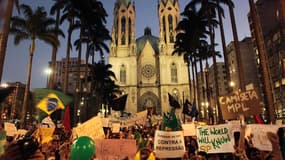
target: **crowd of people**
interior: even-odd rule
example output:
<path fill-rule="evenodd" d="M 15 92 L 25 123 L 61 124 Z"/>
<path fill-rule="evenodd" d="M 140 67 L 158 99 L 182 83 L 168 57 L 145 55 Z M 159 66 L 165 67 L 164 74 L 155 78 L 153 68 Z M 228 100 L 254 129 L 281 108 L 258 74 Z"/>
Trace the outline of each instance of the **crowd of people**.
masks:
<path fill-rule="evenodd" d="M 162 123 L 152 124 L 149 117 L 147 122 L 143 124 L 139 124 L 129 127 L 121 127 L 120 132 L 116 133 L 112 133 L 112 129 L 109 127 L 104 127 L 105 139 L 132 139 L 136 140 L 137 148 L 137 153 L 134 159 L 137 160 L 164 160 L 168 159 L 179 160 L 248 160 L 282 160 L 285 155 L 285 141 L 283 128 L 279 128 L 277 133 L 269 132 L 267 135 L 272 145 L 272 151 L 262 151 L 253 146 L 251 139 L 252 135 L 246 138 L 245 138 L 245 127 L 241 127 L 240 132 L 234 136 L 235 138 L 234 153 L 224 153 L 208 154 L 205 152 L 199 150 L 196 136 L 184 136 L 185 149 L 185 153 L 183 157 L 173 158 L 160 158 L 155 157 L 154 148 L 155 130 L 162 130 Z M 34 150 L 31 146 L 18 142 L 24 137 L 8 137 L 4 148 L 4 153 L 0 156 L 0 160 L 22 160 L 26 159 L 31 160 L 66 160 L 70 159 L 70 150 L 74 141 L 74 137 L 72 137 L 72 133 L 67 131 L 63 128 L 56 128 L 53 139 L 47 143 L 41 144 L 37 144 L 37 146 Z M 39 126 L 34 124 L 34 125 L 27 128 L 31 133 L 27 132 L 33 137 L 33 131 Z M 166 127 L 165 131 L 172 131 L 172 129 Z M 98 160 L 95 153 L 93 158 L 91 159 Z M 179 130 L 183 130 L 181 126 Z M 130 158 L 126 157 L 125 160 Z M 29 142 L 33 140 L 30 139 Z"/>

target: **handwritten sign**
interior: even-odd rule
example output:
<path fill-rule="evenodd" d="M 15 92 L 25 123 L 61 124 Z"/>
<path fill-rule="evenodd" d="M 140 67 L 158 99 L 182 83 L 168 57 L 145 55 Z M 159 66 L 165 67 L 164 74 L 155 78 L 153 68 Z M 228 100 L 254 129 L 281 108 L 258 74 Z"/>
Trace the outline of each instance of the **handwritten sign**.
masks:
<path fill-rule="evenodd" d="M 251 124 L 246 126 L 245 134 L 246 138 L 248 136 L 250 136 L 250 134 L 253 134 L 252 141 L 253 145 L 260 150 L 267 151 L 272 151 L 272 145 L 267 136 L 267 132 L 270 132 L 277 133 L 277 130 L 282 126 L 278 125 L 271 125 L 255 124 Z"/>
<path fill-rule="evenodd" d="M 221 107 L 223 119 L 226 120 L 231 119 L 235 119 L 241 114 L 248 116 L 257 114 L 261 113 L 261 111 L 260 102 L 257 94 L 255 90 L 246 90 L 248 91 L 240 92 L 236 92 L 232 94 L 229 94 L 224 96 L 220 96 L 219 98 L 219 102 Z"/>
<path fill-rule="evenodd" d="M 185 152 L 185 148 L 183 132 L 181 131 L 175 131 L 171 132 L 155 130 L 154 146 L 154 150 L 156 157 L 161 158 L 172 158 L 183 157 L 183 156 Z"/>
<path fill-rule="evenodd" d="M 18 130 L 17 131 L 17 135 L 22 136 L 24 136 L 28 131 L 24 129 L 20 129 Z"/>
<path fill-rule="evenodd" d="M 95 140 L 96 148 L 96 157 L 101 160 L 107 160 L 122 159 L 127 157 L 130 159 L 134 159 L 137 150 L 136 145 L 136 141 L 131 139 L 97 139 Z"/>
<path fill-rule="evenodd" d="M 184 136 L 196 136 L 196 128 L 194 123 L 189 123 L 191 124 L 182 124 L 182 125 Z"/>
<path fill-rule="evenodd" d="M 197 134 L 197 140 L 199 148 L 199 151 L 203 151 L 209 153 L 230 153 L 234 152 L 234 147 L 233 149 L 234 144 L 234 140 L 230 125 L 213 125 L 211 126 L 204 126 L 198 127 L 196 132 Z"/>
<path fill-rule="evenodd" d="M 7 137 L 8 136 L 12 136 L 12 137 L 16 135 L 17 133 L 17 129 L 14 123 L 5 122 L 4 124 L 4 128 L 6 132 Z"/>
<path fill-rule="evenodd" d="M 147 118 L 147 110 L 146 110 L 136 113 L 136 118 L 135 119 L 137 124 L 144 124 L 146 122 Z"/>
<path fill-rule="evenodd" d="M 115 133 L 119 133 L 120 131 L 120 125 L 121 127 L 120 123 L 112 123 L 112 132 Z"/>
<path fill-rule="evenodd" d="M 103 139 L 105 137 L 102 125 L 101 118 L 98 116 L 96 116 L 85 122 L 77 127 L 76 126 L 76 131 L 75 131 L 78 137 L 83 136 L 88 136 L 92 138 L 94 139 L 92 140 L 99 139 Z"/>

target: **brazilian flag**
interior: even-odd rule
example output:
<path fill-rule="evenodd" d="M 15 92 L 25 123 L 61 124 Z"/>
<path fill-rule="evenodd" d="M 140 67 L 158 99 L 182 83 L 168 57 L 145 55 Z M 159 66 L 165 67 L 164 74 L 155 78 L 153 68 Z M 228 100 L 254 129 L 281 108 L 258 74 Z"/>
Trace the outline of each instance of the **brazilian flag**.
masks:
<path fill-rule="evenodd" d="M 65 108 L 63 103 L 56 94 L 52 93 L 49 94 L 41 100 L 40 100 L 36 106 L 37 106 L 37 108 L 49 115 L 50 115 L 55 111 L 58 109 L 63 109 Z"/>

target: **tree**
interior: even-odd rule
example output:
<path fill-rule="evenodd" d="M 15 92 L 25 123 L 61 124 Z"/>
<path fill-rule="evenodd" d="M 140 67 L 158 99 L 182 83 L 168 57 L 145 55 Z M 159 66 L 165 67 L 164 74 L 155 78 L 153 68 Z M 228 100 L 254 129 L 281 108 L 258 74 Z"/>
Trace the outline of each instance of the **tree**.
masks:
<path fill-rule="evenodd" d="M 15 16 L 17 17 L 12 17 L 11 20 L 10 33 L 15 35 L 14 42 L 15 45 L 18 45 L 21 41 L 26 40 L 31 40 L 31 42 L 29 50 L 29 57 L 30 55 L 27 74 L 26 84 L 22 109 L 22 114 L 21 121 L 23 124 L 26 111 L 30 86 L 31 73 L 33 60 L 33 57 L 36 45 L 36 39 L 42 40 L 48 44 L 52 46 L 59 47 L 60 43 L 58 40 L 56 35 L 60 35 L 64 36 L 64 35 L 61 31 L 56 29 L 55 26 L 55 21 L 53 18 L 47 17 L 47 13 L 45 11 L 43 7 L 38 7 L 34 12 L 29 5 L 21 4 L 20 9 L 23 13 L 23 17 Z"/>
<path fill-rule="evenodd" d="M 105 64 L 103 60 L 102 60 L 97 63 L 92 64 L 94 65 L 89 65 L 90 69 L 90 75 L 88 76 L 88 80 L 91 84 L 91 89 L 92 95 L 94 95 L 97 97 L 98 101 L 97 103 L 100 104 L 105 103 L 105 104 L 110 102 L 115 96 L 116 95 L 121 93 L 120 89 L 119 91 L 119 86 L 115 84 L 114 79 L 116 79 L 115 73 L 114 72 L 110 70 L 112 66 L 111 64 Z"/>
<path fill-rule="evenodd" d="M 50 10 L 50 14 L 52 15 L 56 14 L 55 19 L 56 17 L 55 21 L 56 19 L 56 26 L 55 24 L 56 29 L 59 29 L 60 21 L 60 16 L 61 10 L 64 6 L 65 2 L 65 0 L 54 0 L 55 2 L 53 6 L 52 6 Z M 54 88 L 54 84 L 55 70 L 56 61 L 57 51 L 58 48 L 57 47 L 53 47 L 51 59 L 51 67 L 50 65 L 51 71 L 52 71 L 50 77 L 49 75 L 48 86 L 49 89 L 53 89 Z"/>
<path fill-rule="evenodd" d="M 3 71 L 4 64 L 6 52 L 6 49 L 8 40 L 8 36 L 10 28 L 10 22 L 12 15 L 13 11 L 13 7 L 15 3 L 18 9 L 19 1 L 17 0 L 8 0 L 7 3 L 6 11 L 4 19 L 3 29 L 2 36 L 2 40 L 0 42 L 0 75 L 0 83 L 1 83 Z"/>
<path fill-rule="evenodd" d="M 204 14 L 208 17 L 208 25 L 207 25 L 209 33 L 209 37 L 211 46 L 213 63 L 214 73 L 214 78 L 215 96 L 216 94 L 215 100 L 218 107 L 219 118 L 219 122 L 222 122 L 221 110 L 218 102 L 219 90 L 217 72 L 217 67 L 216 63 L 217 63 L 215 51 L 215 28 L 217 27 L 218 21 L 216 20 L 217 16 L 217 10 L 223 12 L 223 10 L 219 3 L 217 5 L 216 0 L 193 0 L 187 5 L 192 6 L 200 6 L 201 10 L 203 10 Z M 226 0 L 220 0 L 221 3 L 225 3 Z"/>
<path fill-rule="evenodd" d="M 188 68 L 189 82 L 191 82 L 190 71 L 190 63 L 192 63 L 192 60 L 195 59 L 195 54 L 201 43 L 206 42 L 205 38 L 207 37 L 207 31 L 206 27 L 208 20 L 207 22 L 207 17 L 204 16 L 201 10 L 197 10 L 195 6 L 186 6 L 184 10 L 181 15 L 183 16 L 183 18 L 178 24 L 176 30 L 177 31 L 176 40 L 174 45 L 174 49 L 173 54 L 183 55 L 184 59 L 184 61 L 188 64 Z M 191 83 L 189 83 L 189 88 L 191 91 Z"/>
<path fill-rule="evenodd" d="M 69 67 L 70 55 L 70 51 L 72 46 L 71 41 L 71 36 L 74 29 L 74 24 L 75 18 L 78 18 L 80 13 L 79 12 L 75 10 L 75 8 L 72 4 L 70 0 L 65 0 L 62 2 L 64 6 L 58 6 L 63 8 L 63 14 L 61 17 L 60 23 L 62 24 L 63 22 L 67 20 L 69 22 L 68 33 L 67 43 L 66 52 L 65 62 L 64 75 L 64 81 L 63 92 L 66 93 L 67 93 L 68 89 L 69 73 Z"/>

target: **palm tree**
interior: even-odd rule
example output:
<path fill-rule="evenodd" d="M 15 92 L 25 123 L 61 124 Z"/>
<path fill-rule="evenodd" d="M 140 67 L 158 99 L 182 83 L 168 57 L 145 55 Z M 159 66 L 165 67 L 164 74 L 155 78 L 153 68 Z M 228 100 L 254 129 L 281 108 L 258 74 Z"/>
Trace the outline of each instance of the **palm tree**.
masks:
<path fill-rule="evenodd" d="M 29 5 L 24 5 L 24 4 L 20 6 L 20 10 L 24 13 L 23 17 L 16 16 L 11 18 L 11 22 L 10 33 L 15 35 L 14 42 L 15 45 L 18 45 L 21 41 L 26 40 L 31 40 L 31 42 L 29 50 L 29 57 L 30 55 L 27 75 L 26 84 L 22 109 L 22 115 L 21 120 L 22 124 L 23 124 L 27 106 L 28 96 L 30 85 L 31 74 L 33 59 L 33 57 L 36 45 L 36 39 L 42 40 L 48 44 L 52 45 L 53 46 L 58 46 L 61 44 L 58 40 L 56 35 L 62 35 L 63 37 L 63 33 L 55 28 L 55 23 L 56 23 L 54 19 L 47 17 L 47 13 L 45 12 L 43 7 L 38 7 L 34 12 Z"/>
<path fill-rule="evenodd" d="M 221 110 L 218 102 L 219 90 L 217 73 L 216 57 L 215 50 L 215 33 L 214 29 L 217 27 L 218 21 L 216 20 L 217 16 L 216 10 L 218 10 L 223 11 L 222 7 L 218 5 L 217 6 L 216 0 L 193 0 L 187 5 L 192 6 L 200 6 L 201 10 L 203 10 L 204 14 L 208 17 L 208 25 L 207 25 L 209 33 L 209 37 L 211 45 L 212 55 L 213 61 L 214 79 L 215 95 L 217 96 L 215 99 L 217 105 L 219 117 L 219 122 L 222 122 Z M 225 2 L 221 0 L 220 0 L 220 2 Z"/>
<path fill-rule="evenodd" d="M 81 24 L 84 28 L 84 33 L 83 31 L 84 36 L 81 41 L 83 42 L 81 43 L 86 43 L 86 62 L 87 64 L 89 60 L 89 56 L 92 55 L 92 64 L 94 64 L 94 58 L 95 52 L 99 52 L 100 56 L 103 57 L 104 53 L 104 51 L 109 52 L 109 48 L 108 47 L 105 43 L 106 40 L 110 40 L 111 38 L 107 29 L 105 25 L 106 24 L 106 20 L 107 14 L 101 2 L 96 0 L 92 0 L 81 2 L 79 4 L 79 2 L 75 0 L 71 0 L 71 2 L 75 9 L 79 14 L 79 18 L 81 22 Z M 86 72 L 86 76 L 85 76 L 87 79 L 87 74 L 88 70 L 87 65 L 85 71 Z M 87 84 L 87 80 L 86 78 L 86 83 L 84 84 Z"/>
<path fill-rule="evenodd" d="M 217 8 L 218 13 L 219 25 L 221 38 L 221 42 L 223 51 L 224 62 L 226 67 L 225 66 L 226 76 L 227 82 L 228 84 L 230 82 L 230 78 L 229 67 L 226 66 L 230 66 L 228 64 L 228 56 L 226 52 L 226 47 L 225 36 L 223 23 L 223 19 L 224 15 L 222 10 L 218 9 Z M 217 0 L 217 4 L 219 7 L 220 3 L 220 0 Z M 231 90 L 229 90 L 230 88 L 227 83 L 227 87 L 228 92 Z M 230 1 L 232 0 L 228 0 Z"/>
<path fill-rule="evenodd" d="M 231 22 L 233 35 L 235 49 L 236 55 L 237 64 L 239 79 L 239 88 L 240 86 L 241 90 L 245 90 L 244 74 L 242 62 L 241 58 L 241 54 L 239 42 L 237 31 L 235 19 L 234 10 L 233 11 L 234 6 L 233 2 L 231 0 L 227 0 L 224 2 L 226 2 L 229 8 Z"/>
<path fill-rule="evenodd" d="M 15 3 L 18 9 L 19 1 L 17 0 L 8 0 L 7 3 L 6 11 L 4 19 L 3 29 L 2 36 L 2 40 L 0 42 L 0 47 L 1 45 L 0 52 L 0 83 L 1 83 L 3 71 L 4 64 L 6 52 L 7 43 L 8 39 L 8 36 L 10 28 L 10 21 L 12 16 L 14 3 Z"/>
<path fill-rule="evenodd" d="M 111 64 L 106 64 L 105 65 L 104 60 L 102 60 L 98 62 L 93 64 L 94 65 L 90 65 L 90 74 L 88 77 L 88 81 L 91 82 L 91 89 L 92 95 L 94 95 L 97 97 L 98 101 L 97 103 L 99 104 L 106 103 L 110 102 L 110 101 L 116 94 L 122 92 L 118 89 L 120 88 L 115 84 L 114 79 L 116 79 L 115 73 L 114 72 L 110 70 L 112 66 Z"/>
<path fill-rule="evenodd" d="M 176 36 L 176 41 L 175 41 L 173 54 L 183 55 L 184 59 L 184 61 L 188 64 L 189 86 L 190 91 L 192 87 L 191 88 L 190 65 L 191 61 L 200 45 L 205 40 L 207 32 L 206 28 L 207 22 L 207 18 L 203 15 L 201 10 L 197 11 L 195 6 L 186 6 L 184 10 L 181 14 L 184 18 L 179 22 L 176 29 L 178 34 Z"/>
<path fill-rule="evenodd" d="M 65 2 L 64 0 L 54 0 L 55 2 L 53 6 L 52 6 L 50 10 L 50 14 L 52 15 L 56 14 L 55 19 L 56 17 L 56 29 L 59 29 L 60 21 L 60 16 L 61 10 L 64 6 Z M 57 50 L 58 49 L 57 47 L 53 47 L 51 59 L 51 67 L 50 65 L 51 71 L 52 71 L 50 76 L 49 77 L 48 84 L 48 88 L 50 89 L 54 88 L 55 69 L 56 62 Z"/>
<path fill-rule="evenodd" d="M 72 46 L 71 43 L 71 39 L 72 33 L 74 29 L 74 22 L 76 17 L 79 17 L 79 12 L 76 11 L 70 0 L 64 0 L 63 13 L 63 14 L 61 17 L 60 22 L 61 24 L 65 21 L 67 20 L 69 22 L 68 33 L 67 43 L 66 52 L 64 74 L 64 81 L 63 92 L 66 93 L 67 93 L 68 89 L 69 73 L 69 67 L 70 55 L 70 51 Z"/>

